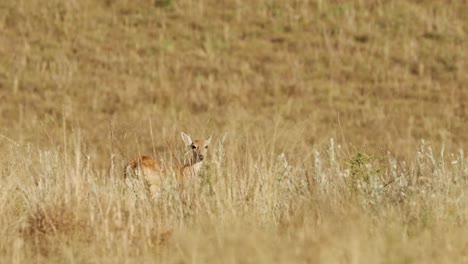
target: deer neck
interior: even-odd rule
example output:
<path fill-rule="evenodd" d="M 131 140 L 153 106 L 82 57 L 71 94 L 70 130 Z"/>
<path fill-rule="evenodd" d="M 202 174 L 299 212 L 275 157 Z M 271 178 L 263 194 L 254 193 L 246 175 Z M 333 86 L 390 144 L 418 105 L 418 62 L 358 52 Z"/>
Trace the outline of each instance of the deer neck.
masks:
<path fill-rule="evenodd" d="M 198 176 L 198 174 L 203 164 L 203 162 L 201 161 L 196 163 L 190 164 L 192 163 L 186 164 L 182 167 L 182 174 L 186 177 L 192 180 L 196 180 Z"/>

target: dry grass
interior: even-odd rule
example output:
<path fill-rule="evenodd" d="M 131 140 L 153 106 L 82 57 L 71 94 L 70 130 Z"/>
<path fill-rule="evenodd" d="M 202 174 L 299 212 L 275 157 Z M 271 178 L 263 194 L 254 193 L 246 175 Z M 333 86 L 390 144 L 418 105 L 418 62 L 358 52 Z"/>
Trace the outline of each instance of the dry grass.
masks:
<path fill-rule="evenodd" d="M 6 0 L 0 2 L 0 234 L 0 263 L 139 263 L 144 262 L 193 263 L 468 263 L 468 199 L 464 193 L 468 186 L 468 168 L 465 153 L 468 140 L 468 103 L 467 1 L 457 1 L 224 1 L 122 0 L 112 1 Z M 200 138 L 214 132 L 215 141 L 198 191 L 183 198 L 170 185 L 159 200 L 128 190 L 122 181 L 123 163 L 138 154 L 151 154 L 168 161 L 182 157 L 182 145 L 177 135 L 182 129 Z"/>

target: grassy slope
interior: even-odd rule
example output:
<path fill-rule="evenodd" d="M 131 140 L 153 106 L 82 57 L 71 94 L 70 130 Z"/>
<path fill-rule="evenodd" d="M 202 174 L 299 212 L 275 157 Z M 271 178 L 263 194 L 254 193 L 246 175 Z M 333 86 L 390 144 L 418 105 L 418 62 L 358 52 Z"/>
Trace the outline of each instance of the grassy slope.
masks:
<path fill-rule="evenodd" d="M 420 262 L 432 259 L 449 262 L 465 261 L 467 200 L 463 194 L 467 175 L 466 160 L 460 150 L 466 150 L 468 114 L 467 6 L 465 1 L 384 1 L 166 1 L 109 1 L 5 1 L 0 2 L 0 161 L 1 259 L 9 262 L 34 258 L 39 252 L 44 262 L 51 260 L 66 262 L 71 258 L 97 262 L 128 259 L 138 261 L 155 257 L 168 262 L 206 262 L 224 256 L 227 262 L 307 261 L 336 262 Z M 214 132 L 217 139 L 214 154 L 205 175 L 211 192 L 203 192 L 191 207 L 179 203 L 176 195 L 168 195 L 166 204 L 140 201 L 143 206 L 134 206 L 131 194 L 121 189 L 121 182 L 109 181 L 110 155 L 114 156 L 115 169 L 110 171 L 111 175 L 119 176 L 122 162 L 138 153 L 164 152 L 176 146 L 175 156 L 180 157 L 178 133 L 182 129 L 199 137 Z M 173 230 L 172 238 L 163 246 L 159 246 L 161 230 Z M 438 153 L 445 144 L 445 156 L 419 145 L 422 138 L 431 144 Z M 45 233 L 43 249 L 34 242 L 38 229 Z M 335 138 L 339 146 L 329 147 L 329 138 Z M 371 154 L 362 156 L 352 146 Z M 228 135 L 224 143 L 218 142 L 224 133 Z"/>

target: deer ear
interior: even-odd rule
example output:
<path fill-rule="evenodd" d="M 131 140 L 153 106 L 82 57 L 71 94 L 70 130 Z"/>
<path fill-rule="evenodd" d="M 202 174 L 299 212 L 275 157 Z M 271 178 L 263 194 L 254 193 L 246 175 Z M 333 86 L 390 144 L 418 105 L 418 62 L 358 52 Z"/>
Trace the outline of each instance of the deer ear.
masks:
<path fill-rule="evenodd" d="M 212 133 L 208 139 L 206 139 L 206 143 L 207 145 L 210 144 L 212 137 L 213 134 Z"/>
<path fill-rule="evenodd" d="M 191 145 L 193 142 L 190 136 L 186 134 L 183 132 L 181 132 L 181 136 L 184 142 L 187 146 Z"/>

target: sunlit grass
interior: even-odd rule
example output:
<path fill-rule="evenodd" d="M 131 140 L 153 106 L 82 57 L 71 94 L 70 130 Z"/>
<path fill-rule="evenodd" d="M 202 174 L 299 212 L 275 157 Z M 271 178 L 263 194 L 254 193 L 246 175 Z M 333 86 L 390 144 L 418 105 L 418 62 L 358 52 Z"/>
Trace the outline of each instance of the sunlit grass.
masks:
<path fill-rule="evenodd" d="M 126 1 L 70 1 L 1 1 L 0 6 L 0 197 L 0 263 L 140 263 L 145 262 L 186 263 L 467 263 L 467 160 L 465 156 L 467 140 L 467 97 L 466 4 L 461 1 L 348 1 Z M 123 180 L 124 163 L 138 155 L 150 155 L 171 163 L 182 159 L 184 150 L 178 135 L 183 130 L 198 138 L 213 134 L 213 143 L 200 180 L 200 189 L 182 196 L 173 181 L 156 200 L 143 189 L 128 189 Z"/>

